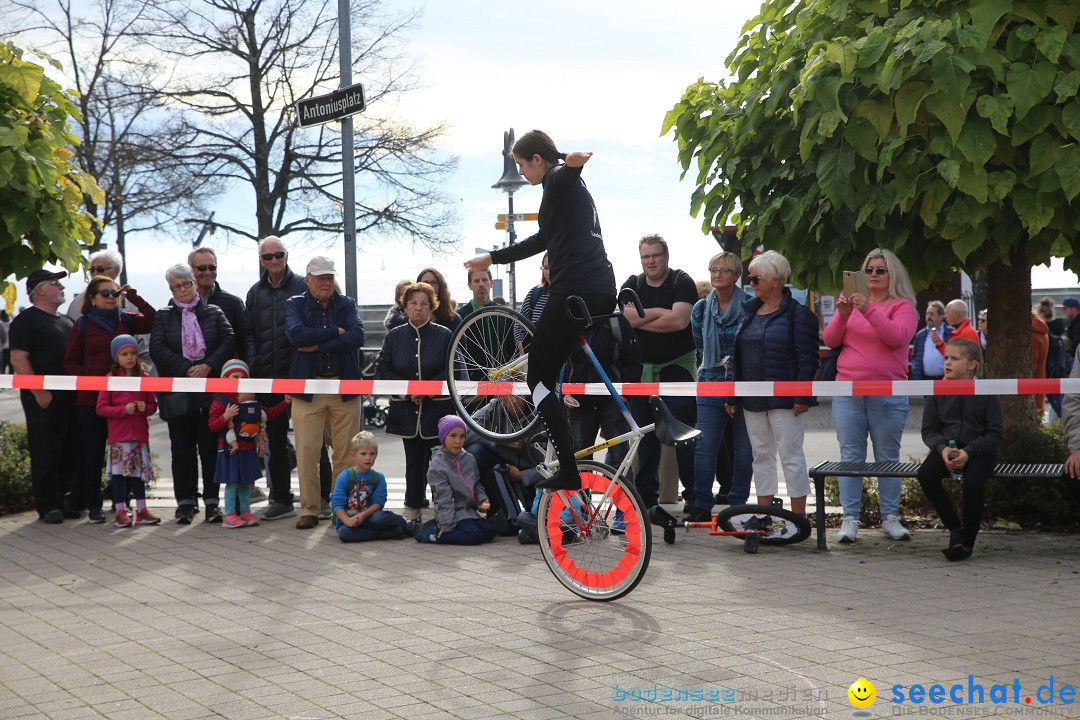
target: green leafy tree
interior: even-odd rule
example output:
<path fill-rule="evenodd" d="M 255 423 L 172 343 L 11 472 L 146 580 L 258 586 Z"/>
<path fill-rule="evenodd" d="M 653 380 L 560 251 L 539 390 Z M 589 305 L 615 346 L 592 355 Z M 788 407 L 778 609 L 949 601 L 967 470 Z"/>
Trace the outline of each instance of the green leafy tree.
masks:
<path fill-rule="evenodd" d="M 84 192 L 99 203 L 105 200 L 95 181 L 74 162 L 73 146 L 78 142 L 69 125 L 79 121 L 75 98 L 46 76 L 44 67 L 24 59 L 22 50 L 11 43 L 2 43 L 0 47 L 0 279 L 12 274 L 22 277 L 48 263 L 58 263 L 73 271 L 81 262 L 81 243 L 94 243 L 93 220 L 83 209 Z M 42 55 L 43 60 L 60 70 L 59 64 Z"/>
<path fill-rule="evenodd" d="M 945 282 L 957 268 L 987 271 L 991 325 L 988 363 L 996 376 L 1030 377 L 1030 267 L 1058 255 L 1077 268 L 1074 250 L 1080 226 L 1080 35 L 1076 34 L 1080 4 L 1072 0 L 765 0 L 726 61 L 731 81 L 693 83 L 665 119 L 662 133 L 674 131 L 684 172 L 697 173 L 690 211 L 704 215 L 704 226 L 732 223 L 745 228 L 742 241 L 779 250 L 792 261 L 798 283 L 826 290 L 838 289 L 841 269 L 856 268 L 870 248 L 889 247 L 903 260 L 917 288 Z M 1033 417 L 1013 407 L 1008 418 Z M 1031 408 L 1031 396 L 1019 401 Z"/>

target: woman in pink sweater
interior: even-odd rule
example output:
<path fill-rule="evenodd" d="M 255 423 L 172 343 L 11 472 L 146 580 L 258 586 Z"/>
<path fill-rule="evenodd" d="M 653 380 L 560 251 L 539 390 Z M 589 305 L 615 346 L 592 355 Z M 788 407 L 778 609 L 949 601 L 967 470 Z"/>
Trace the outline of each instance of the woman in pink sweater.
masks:
<path fill-rule="evenodd" d="M 857 292 L 849 297 L 842 294 L 836 300 L 836 311 L 822 335 L 828 347 L 842 346 L 837 362 L 837 380 L 907 380 L 909 346 L 917 326 L 914 293 L 905 268 L 891 251 L 878 248 L 870 251 L 863 263 L 867 289 L 866 295 Z M 873 444 L 874 460 L 878 462 L 899 461 L 900 444 L 908 411 L 908 398 L 904 396 L 834 397 L 832 411 L 843 462 L 862 462 L 866 461 L 868 436 Z M 883 533 L 892 539 L 907 540 L 911 534 L 898 520 L 902 481 L 898 478 L 880 478 L 878 482 L 879 499 Z M 842 544 L 856 541 L 860 514 L 863 477 L 839 477 L 839 486 L 843 517 L 838 539 Z"/>
<path fill-rule="evenodd" d="M 111 479 L 112 494 L 116 509 L 114 524 L 118 527 L 130 527 L 134 524 L 145 525 L 158 524 L 162 520 L 150 512 L 146 505 L 146 484 L 154 479 L 153 466 L 148 444 L 149 436 L 149 417 L 157 410 L 153 392 L 106 390 L 99 393 L 96 405 L 97 414 L 107 419 L 108 433 L 106 472 Z M 111 375 L 138 377 L 148 376 L 139 359 L 137 342 L 132 335 L 121 334 L 111 340 L 110 351 L 114 361 Z M 128 492 L 134 496 L 138 508 L 133 519 L 127 507 Z"/>

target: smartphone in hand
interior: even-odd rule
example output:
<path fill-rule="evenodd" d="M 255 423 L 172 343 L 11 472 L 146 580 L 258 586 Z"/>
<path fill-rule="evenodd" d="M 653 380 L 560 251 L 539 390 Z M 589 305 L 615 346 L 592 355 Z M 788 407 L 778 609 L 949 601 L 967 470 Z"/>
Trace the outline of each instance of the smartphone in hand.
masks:
<path fill-rule="evenodd" d="M 843 292 L 845 296 L 850 297 L 855 294 L 859 293 L 865 296 L 867 293 L 867 289 L 864 275 L 862 272 L 850 271 L 843 271 Z"/>

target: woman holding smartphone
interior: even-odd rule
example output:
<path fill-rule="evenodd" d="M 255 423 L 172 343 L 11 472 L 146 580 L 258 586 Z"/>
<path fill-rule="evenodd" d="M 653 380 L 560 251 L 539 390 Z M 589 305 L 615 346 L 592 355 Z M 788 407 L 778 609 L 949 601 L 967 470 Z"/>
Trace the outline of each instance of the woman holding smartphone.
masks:
<path fill-rule="evenodd" d="M 823 340 L 828 347 L 843 346 L 837 358 L 837 380 L 907 380 L 909 346 L 917 326 L 914 292 L 904 266 L 892 252 L 877 247 L 865 257 L 862 269 L 867 292 L 843 293 L 836 300 L 836 311 L 823 333 Z M 868 435 L 872 443 L 876 462 L 898 462 L 903 431 L 908 412 L 907 396 L 834 397 L 831 408 L 843 462 L 866 462 Z M 902 482 L 900 478 L 879 478 L 878 483 L 882 530 L 889 539 L 907 540 L 911 533 L 899 522 L 899 504 Z M 839 477 L 839 485 L 843 516 L 838 539 L 842 544 L 855 542 L 859 525 L 863 477 Z"/>

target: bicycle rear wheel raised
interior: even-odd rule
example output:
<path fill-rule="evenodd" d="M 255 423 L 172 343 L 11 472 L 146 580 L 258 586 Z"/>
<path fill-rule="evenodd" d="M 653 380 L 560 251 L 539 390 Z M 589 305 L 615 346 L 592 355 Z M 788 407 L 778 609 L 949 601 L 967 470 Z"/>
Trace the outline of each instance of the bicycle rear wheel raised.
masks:
<path fill-rule="evenodd" d="M 651 555 L 651 526 L 642 500 L 634 487 L 618 476 L 612 467 L 598 462 L 579 461 L 582 490 L 577 492 L 545 492 L 541 497 L 537 513 L 539 542 L 543 556 L 550 570 L 563 585 L 582 598 L 598 601 L 610 601 L 623 597 L 636 587 L 645 574 Z"/>
<path fill-rule="evenodd" d="M 514 395 L 512 383 L 526 381 L 528 350 L 535 332 L 532 323 L 522 315 L 504 306 L 487 306 L 467 316 L 453 333 L 447 357 L 447 382 L 450 396 L 456 411 L 471 429 L 488 440 L 503 443 L 523 438 L 536 426 L 539 416 L 531 397 L 527 395 Z M 476 383 L 482 383 L 491 394 L 477 392 Z"/>
<path fill-rule="evenodd" d="M 811 533 L 811 527 L 808 518 L 778 506 L 769 506 L 748 504 L 728 507 L 718 513 L 716 517 L 718 526 L 724 531 L 737 532 L 752 530 L 765 530 L 765 534 L 758 539 L 761 545 L 780 545 L 796 543 L 806 539 Z"/>

